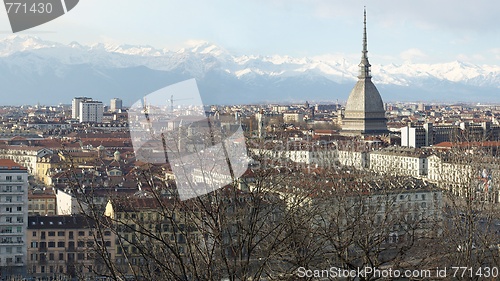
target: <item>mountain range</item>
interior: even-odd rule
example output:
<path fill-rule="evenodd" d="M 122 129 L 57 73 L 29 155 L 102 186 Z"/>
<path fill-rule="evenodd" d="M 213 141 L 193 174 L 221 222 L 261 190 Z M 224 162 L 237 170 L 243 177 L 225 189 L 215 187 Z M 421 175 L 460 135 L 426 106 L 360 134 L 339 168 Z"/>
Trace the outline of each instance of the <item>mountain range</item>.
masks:
<path fill-rule="evenodd" d="M 144 46 L 102 44 L 84 45 L 74 42 L 68 44 L 46 41 L 35 36 L 13 35 L 0 40 L 0 86 L 2 105 L 70 103 L 74 96 L 88 96 L 108 104 L 112 97 L 123 98 L 125 106 L 155 90 L 186 79 L 196 78 L 204 104 L 288 103 L 293 102 L 341 102 L 346 100 L 357 78 L 358 62 L 350 62 L 345 59 L 329 57 L 306 57 L 300 58 L 287 56 L 235 55 L 216 45 L 205 42 L 175 51 Z M 500 90 L 500 67 L 492 65 L 476 65 L 458 61 L 438 64 L 406 64 L 372 65 L 372 75 L 384 101 L 475 102 L 498 102 Z"/>

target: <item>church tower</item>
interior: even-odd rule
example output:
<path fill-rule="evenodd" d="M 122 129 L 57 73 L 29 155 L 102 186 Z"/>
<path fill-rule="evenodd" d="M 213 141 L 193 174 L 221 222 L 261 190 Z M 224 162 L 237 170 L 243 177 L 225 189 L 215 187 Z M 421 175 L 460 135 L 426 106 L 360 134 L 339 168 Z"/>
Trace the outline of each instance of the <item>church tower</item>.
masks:
<path fill-rule="evenodd" d="M 373 83 L 370 68 L 371 66 L 368 60 L 366 22 L 366 8 L 364 11 L 364 22 L 363 45 L 361 61 L 359 65 L 359 71 L 358 80 L 350 94 L 346 104 L 344 117 L 342 121 L 342 135 L 348 135 L 381 134 L 387 133 L 387 122 L 385 115 L 384 105 L 381 97 L 377 89 Z"/>

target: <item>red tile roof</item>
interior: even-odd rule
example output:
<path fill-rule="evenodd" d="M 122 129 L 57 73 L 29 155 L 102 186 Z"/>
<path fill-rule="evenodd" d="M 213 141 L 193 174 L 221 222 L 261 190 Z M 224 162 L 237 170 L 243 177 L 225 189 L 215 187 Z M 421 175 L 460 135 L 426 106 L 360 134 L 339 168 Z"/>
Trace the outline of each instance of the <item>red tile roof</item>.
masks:
<path fill-rule="evenodd" d="M 8 159 L 0 159 L 0 170 L 27 170 L 27 169 L 19 164 L 18 164 L 12 160 Z"/>

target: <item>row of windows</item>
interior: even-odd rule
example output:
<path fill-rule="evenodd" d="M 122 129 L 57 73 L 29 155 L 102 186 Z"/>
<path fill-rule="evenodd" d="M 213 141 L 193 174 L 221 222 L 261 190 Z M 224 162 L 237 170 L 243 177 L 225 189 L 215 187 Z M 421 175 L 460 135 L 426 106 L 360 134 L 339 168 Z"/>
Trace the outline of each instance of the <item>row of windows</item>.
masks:
<path fill-rule="evenodd" d="M 9 203 L 14 202 L 13 199 L 15 198 L 12 196 L 4 196 L 6 197 L 2 197 L 1 200 L 3 202 Z M 15 199 L 16 199 L 15 202 L 22 202 L 23 200 L 22 196 L 16 196 Z"/>
<path fill-rule="evenodd" d="M 15 247 L 15 248 L 8 246 L 9 247 L 4 247 L 4 250 L 6 251 L 2 251 L 2 253 L 6 253 L 9 254 L 13 253 L 14 248 L 17 254 L 18 253 L 23 253 L 22 248 L 23 247 Z"/>
<path fill-rule="evenodd" d="M 65 273 L 64 272 L 66 268 L 67 273 L 68 272 L 72 270 L 68 268 L 65 266 L 58 265 L 60 266 L 47 266 L 49 267 L 43 266 L 37 267 L 35 264 L 32 268 L 32 273 Z M 85 272 L 92 273 L 93 271 L 93 267 L 90 265 L 89 264 L 85 270 L 82 266 L 79 270 L 81 272 Z"/>
<path fill-rule="evenodd" d="M 56 231 L 51 231 L 45 232 L 47 231 L 41 231 L 40 234 L 41 239 L 45 239 L 47 233 L 47 236 L 52 237 L 56 236 Z M 66 232 L 64 231 L 57 231 L 57 236 L 60 237 L 64 237 L 66 236 Z M 72 231 L 68 231 L 68 235 L 69 239 L 74 239 L 74 232 Z M 78 231 L 77 233 L 78 237 L 85 236 L 86 231 Z M 111 231 L 104 231 L 104 236 L 111 236 Z M 88 232 L 88 236 L 93 236 L 93 232 L 94 231 L 90 230 Z M 32 234 L 33 237 L 37 237 L 37 231 L 33 231 Z"/>
<path fill-rule="evenodd" d="M 95 258 L 95 254 L 93 253 L 77 253 L 75 256 L 75 253 L 58 253 L 57 257 L 59 261 L 70 261 L 81 260 L 79 261 L 88 260 L 94 260 Z M 54 253 L 39 253 L 41 254 L 36 253 L 32 253 L 31 255 L 30 253 L 30 260 L 33 261 L 47 261 L 47 260 L 51 261 L 55 261 L 56 259 L 56 254 Z"/>
<path fill-rule="evenodd" d="M 13 176 L 5 176 L 5 181 L 9 182 L 13 181 Z M 17 175 L 15 179 L 18 181 L 22 181 L 23 178 L 22 175 Z M 2 180 L 2 177 L 0 177 L 0 180 Z"/>
<path fill-rule="evenodd" d="M 31 248 L 37 248 L 39 247 L 44 249 L 47 248 L 56 248 L 56 244 L 58 248 L 62 248 L 66 247 L 66 242 L 64 241 L 58 241 L 57 243 L 54 241 L 44 242 L 40 242 L 34 241 L 30 244 Z M 93 247 L 94 245 L 94 241 L 89 241 L 85 242 L 85 241 L 81 240 L 77 241 L 77 247 L 82 247 L 80 248 L 87 247 Z M 69 241 L 68 243 L 67 241 L 68 248 L 74 248 L 75 246 L 75 242 L 73 241 Z M 111 247 L 111 242 L 109 241 L 105 241 L 105 246 L 110 247 Z"/>
<path fill-rule="evenodd" d="M 7 213 L 12 213 L 13 211 L 13 207 L 6 207 L 5 210 Z M 18 211 L 16 212 L 22 212 L 22 207 L 20 206 L 19 206 L 14 209 Z"/>
<path fill-rule="evenodd" d="M 12 217 L 5 217 L 5 222 L 10 223 L 14 222 L 14 218 Z M 24 219 L 23 217 L 16 217 L 15 222 L 19 223 L 23 223 Z"/>
<path fill-rule="evenodd" d="M 22 233 L 23 231 L 23 227 L 19 226 L 15 228 L 10 226 L 5 226 L 7 227 L 3 227 L 0 229 L 0 233 Z"/>
<path fill-rule="evenodd" d="M 23 192 L 22 186 L 16 186 L 16 189 L 13 189 L 13 186 L 6 186 L 0 191 L 5 192 L 13 192 L 15 190 L 17 192 Z"/>
<path fill-rule="evenodd" d="M 29 210 L 40 210 L 51 209 L 55 209 L 54 204 L 29 204 L 28 207 Z"/>
<path fill-rule="evenodd" d="M 9 257 L 5 258 L 5 261 L 7 265 L 13 263 L 14 260 L 15 262 L 16 263 L 23 263 L 23 261 L 22 256 L 16 256 L 15 259 L 14 259 L 11 257 Z M 0 259 L 0 264 L 2 261 L 0 257 Z"/>

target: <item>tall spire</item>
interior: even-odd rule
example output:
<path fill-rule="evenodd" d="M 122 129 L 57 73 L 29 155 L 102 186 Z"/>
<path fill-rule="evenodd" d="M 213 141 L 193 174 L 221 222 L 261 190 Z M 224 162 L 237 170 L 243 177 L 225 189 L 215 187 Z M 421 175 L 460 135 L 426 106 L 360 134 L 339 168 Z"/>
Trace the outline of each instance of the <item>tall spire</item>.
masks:
<path fill-rule="evenodd" d="M 360 69 L 359 70 L 359 74 L 358 78 L 361 79 L 371 78 L 370 67 L 371 66 L 368 60 L 367 52 L 368 54 L 367 45 L 367 41 L 366 20 L 366 8 L 365 6 L 364 13 L 364 19 L 363 40 L 363 45 L 362 56 L 361 61 L 359 65 Z"/>

